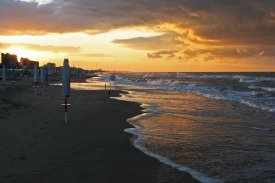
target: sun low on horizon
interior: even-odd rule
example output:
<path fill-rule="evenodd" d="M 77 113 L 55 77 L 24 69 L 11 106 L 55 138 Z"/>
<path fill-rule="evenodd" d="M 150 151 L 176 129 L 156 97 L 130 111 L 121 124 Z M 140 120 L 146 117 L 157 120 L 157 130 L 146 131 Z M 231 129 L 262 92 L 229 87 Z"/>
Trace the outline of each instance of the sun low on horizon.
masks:
<path fill-rule="evenodd" d="M 159 2 L 148 0 L 126 2 L 121 0 L 105 1 L 84 0 L 80 2 L 76 0 L 28 0 L 14 1 L 0 0 L 0 18 L 1 22 L 0 33 L 0 52 L 16 54 L 20 60 L 21 56 L 38 62 L 42 65 L 51 62 L 61 66 L 64 58 L 68 58 L 71 66 L 78 66 L 85 69 L 91 69 L 100 68 L 104 70 L 130 71 L 145 72 L 151 71 L 156 72 L 209 72 L 259 71 L 270 72 L 275 71 L 275 10 L 269 2 L 247 1 L 232 2 L 224 1 L 193 1 L 189 0 L 180 2 L 176 1 L 169 1 Z"/>

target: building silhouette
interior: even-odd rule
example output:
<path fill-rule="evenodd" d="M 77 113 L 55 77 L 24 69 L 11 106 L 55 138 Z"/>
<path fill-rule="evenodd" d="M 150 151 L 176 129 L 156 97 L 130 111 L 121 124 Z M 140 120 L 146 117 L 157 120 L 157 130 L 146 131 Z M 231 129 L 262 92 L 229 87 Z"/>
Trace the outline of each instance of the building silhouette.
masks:
<path fill-rule="evenodd" d="M 39 67 L 39 62 L 37 61 L 32 61 L 27 58 L 22 58 L 24 57 L 20 58 L 20 65 L 23 67 L 21 68 L 34 69 L 34 65 L 38 65 L 36 66 Z"/>
<path fill-rule="evenodd" d="M 53 63 L 48 62 L 48 63 L 43 66 L 45 66 L 50 70 L 55 70 L 56 69 L 56 65 L 57 64 Z"/>
<path fill-rule="evenodd" d="M 1 65 L 5 65 L 7 69 L 8 68 L 11 68 L 13 66 L 17 67 L 19 66 L 17 58 L 17 55 L 13 54 L 5 53 L 1 53 Z"/>

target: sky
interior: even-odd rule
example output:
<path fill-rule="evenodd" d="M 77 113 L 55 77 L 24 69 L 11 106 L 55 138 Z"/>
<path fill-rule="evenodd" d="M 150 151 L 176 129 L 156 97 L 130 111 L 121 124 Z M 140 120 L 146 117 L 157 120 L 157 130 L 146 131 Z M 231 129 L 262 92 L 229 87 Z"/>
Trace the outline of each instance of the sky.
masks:
<path fill-rule="evenodd" d="M 0 52 L 5 53 L 17 54 L 19 59 L 25 57 L 31 60 L 39 61 L 41 65 L 51 62 L 61 66 L 64 58 L 68 58 L 71 66 L 80 67 L 86 69 L 95 69 L 146 72 L 224 72 L 259 71 L 270 72 L 275 71 L 275 0 L 269 0 L 131 0 L 20 0 L 0 0 Z"/>

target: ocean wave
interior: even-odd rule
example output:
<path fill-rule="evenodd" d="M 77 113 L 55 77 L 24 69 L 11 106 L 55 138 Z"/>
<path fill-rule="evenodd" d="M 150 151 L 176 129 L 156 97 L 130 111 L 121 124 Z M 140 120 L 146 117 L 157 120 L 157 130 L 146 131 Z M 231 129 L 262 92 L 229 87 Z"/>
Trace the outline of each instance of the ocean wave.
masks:
<path fill-rule="evenodd" d="M 246 128 L 255 130 L 264 131 L 271 131 L 274 129 L 268 128 L 264 128 L 249 126 L 242 125 L 232 124 L 227 123 L 213 122 L 207 121 L 197 120 L 200 122 L 204 123 L 213 124 L 227 126 L 239 128 Z"/>
<path fill-rule="evenodd" d="M 267 77 L 253 77 L 243 76 L 239 76 L 240 80 L 238 81 L 241 83 L 254 83 L 269 82 L 275 82 L 275 78 Z"/>
<path fill-rule="evenodd" d="M 182 81 L 175 79 L 161 78 L 157 78 L 157 74 L 146 74 L 146 81 L 138 82 L 128 81 L 127 77 L 117 76 L 117 85 L 120 85 L 121 89 L 152 89 L 169 90 L 183 92 L 187 92 L 195 94 L 201 96 L 214 99 L 241 103 L 250 106 L 250 107 L 262 109 L 270 112 L 274 112 L 273 108 L 274 104 L 274 100 L 270 103 L 263 101 L 274 98 L 273 94 L 257 93 L 257 91 L 239 91 L 233 90 L 233 88 L 229 86 L 210 86 L 204 85 L 197 83 L 190 83 L 192 82 L 183 83 Z M 230 75 L 220 75 L 214 77 L 222 77 L 226 78 L 231 77 L 235 78 L 248 81 L 252 78 L 254 82 L 255 81 L 266 81 L 266 80 L 270 81 L 275 80 L 274 78 L 270 79 L 271 78 L 257 77 L 251 77 L 240 75 L 228 76 Z M 247 88 L 256 90 L 257 89 L 261 89 L 270 92 L 274 92 L 275 90 L 274 88 L 266 87 L 261 87 L 252 85 Z M 184 74 L 182 75 L 192 76 L 192 74 Z M 106 77 L 102 79 L 109 79 L 109 77 L 104 76 Z M 166 74 L 158 74 L 163 76 Z M 212 77 L 211 75 L 206 77 Z M 178 77 L 180 74 L 177 74 Z M 261 98 L 266 97 L 263 99 Z M 140 77 L 140 75 L 137 76 Z"/>
<path fill-rule="evenodd" d="M 177 113 L 171 113 L 171 112 L 167 114 L 178 117 L 192 121 L 208 124 L 215 125 L 219 125 L 232 127 L 237 128 L 245 128 L 253 130 L 262 131 L 273 131 L 273 129 L 271 128 L 265 128 L 254 126 L 241 125 L 229 123 L 219 122 L 209 121 L 203 120 L 199 120 L 193 119 L 189 117 L 186 117 L 186 115 L 184 115 Z"/>
<path fill-rule="evenodd" d="M 130 128 L 123 130 L 126 132 L 134 135 L 138 137 L 138 138 L 134 140 L 134 146 L 138 149 L 142 151 L 144 153 L 159 160 L 161 162 L 177 169 L 181 171 L 186 172 L 190 174 L 196 179 L 203 183 L 223 183 L 224 181 L 220 179 L 217 179 L 209 177 L 206 175 L 195 170 L 190 168 L 183 165 L 177 164 L 171 161 L 170 159 L 151 152 L 146 148 L 143 146 L 142 145 L 142 140 L 143 140 L 147 137 L 141 133 L 140 132 L 143 128 L 143 127 L 136 125 L 135 122 L 137 122 L 146 116 L 144 116 L 140 115 L 133 118 L 128 119 L 127 121 L 131 124 L 135 126 L 135 128 Z"/>
<path fill-rule="evenodd" d="M 275 92 L 275 88 L 268 87 L 256 86 L 252 85 L 247 88 L 252 89 L 264 90 L 270 92 Z"/>

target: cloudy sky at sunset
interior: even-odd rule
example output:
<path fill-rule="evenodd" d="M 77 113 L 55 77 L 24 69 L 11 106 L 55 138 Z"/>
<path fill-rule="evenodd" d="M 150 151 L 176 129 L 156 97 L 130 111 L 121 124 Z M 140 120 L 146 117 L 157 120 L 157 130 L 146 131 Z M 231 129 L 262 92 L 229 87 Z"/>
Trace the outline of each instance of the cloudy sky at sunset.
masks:
<path fill-rule="evenodd" d="M 110 70 L 145 71 L 173 71 L 177 72 L 200 71 L 275 71 L 275 0 L 269 0 L 131 0 L 20 0 L 0 0 L 0 52 L 8 52 L 37 61 L 42 65 L 48 62 L 54 62 L 61 65 L 64 58 L 68 58 L 71 66 L 77 66 L 88 69 L 95 69 L 96 65 L 100 68 Z"/>

